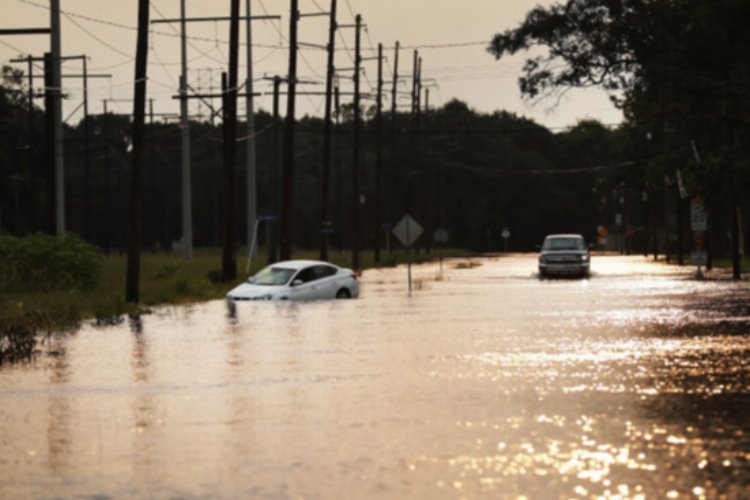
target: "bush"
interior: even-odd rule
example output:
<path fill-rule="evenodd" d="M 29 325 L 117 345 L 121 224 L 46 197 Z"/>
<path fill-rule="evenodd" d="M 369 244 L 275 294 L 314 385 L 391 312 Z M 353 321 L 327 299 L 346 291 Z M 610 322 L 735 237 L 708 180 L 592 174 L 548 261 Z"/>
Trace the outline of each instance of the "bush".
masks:
<path fill-rule="evenodd" d="M 76 289 L 89 290 L 97 286 L 102 266 L 101 257 L 96 249 L 73 233 L 66 233 L 62 238 L 41 234 L 34 234 L 21 238 L 0 234 L 0 291 L 54 291 Z"/>

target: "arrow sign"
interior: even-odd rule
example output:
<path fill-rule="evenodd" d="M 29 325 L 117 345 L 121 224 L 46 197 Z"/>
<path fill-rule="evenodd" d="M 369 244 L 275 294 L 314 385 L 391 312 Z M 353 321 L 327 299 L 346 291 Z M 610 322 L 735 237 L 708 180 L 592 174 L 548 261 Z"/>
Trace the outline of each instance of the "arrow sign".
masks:
<path fill-rule="evenodd" d="M 409 215 L 405 215 L 396 226 L 393 230 L 393 233 L 405 246 L 410 247 L 418 238 L 423 233 L 423 228 L 413 219 Z"/>

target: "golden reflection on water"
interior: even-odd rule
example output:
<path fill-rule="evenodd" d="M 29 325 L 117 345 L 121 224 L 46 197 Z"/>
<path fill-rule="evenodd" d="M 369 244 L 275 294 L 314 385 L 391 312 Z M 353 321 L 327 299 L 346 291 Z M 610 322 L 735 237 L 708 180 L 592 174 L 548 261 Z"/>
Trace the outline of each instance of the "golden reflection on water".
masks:
<path fill-rule="evenodd" d="M 478 260 L 480 266 L 418 266 L 413 271 L 422 288 L 408 299 L 403 268 L 368 271 L 363 277 L 360 300 L 296 304 L 244 304 L 229 318 L 222 302 L 159 311 L 140 320 L 102 330 L 87 326 L 74 335 L 51 340 L 36 364 L 0 368 L 0 497 L 373 498 L 713 498 L 750 497 L 750 445 L 748 424 L 750 380 L 747 301 L 749 285 L 691 281 L 690 270 L 654 265 L 639 258 L 594 258 L 591 280 L 537 280 L 534 256 Z"/>

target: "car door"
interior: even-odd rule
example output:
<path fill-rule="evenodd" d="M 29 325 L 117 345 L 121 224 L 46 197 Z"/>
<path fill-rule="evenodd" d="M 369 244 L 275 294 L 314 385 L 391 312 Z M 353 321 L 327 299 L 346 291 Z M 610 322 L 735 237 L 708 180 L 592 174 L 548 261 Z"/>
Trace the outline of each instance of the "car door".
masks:
<path fill-rule="evenodd" d="M 335 267 L 328 265 L 318 265 L 315 272 L 318 279 L 318 290 L 320 293 L 321 298 L 325 298 L 330 299 L 335 298 L 339 285 L 336 278 L 337 270 Z"/>
<path fill-rule="evenodd" d="M 294 300 L 304 301 L 305 300 L 312 300 L 320 298 L 321 293 L 318 275 L 316 268 L 318 266 L 313 266 L 302 269 L 293 279 L 290 296 Z"/>

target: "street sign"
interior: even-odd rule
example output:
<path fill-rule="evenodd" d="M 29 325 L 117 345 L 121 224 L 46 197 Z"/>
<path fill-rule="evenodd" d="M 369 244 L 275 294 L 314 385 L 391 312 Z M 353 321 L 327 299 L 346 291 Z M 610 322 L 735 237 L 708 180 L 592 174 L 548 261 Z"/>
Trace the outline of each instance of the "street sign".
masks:
<path fill-rule="evenodd" d="M 707 266 L 707 252 L 702 250 L 698 250 L 691 253 L 691 260 L 694 265 L 703 266 Z"/>
<path fill-rule="evenodd" d="M 690 212 L 691 220 L 691 230 L 695 232 L 707 232 L 707 214 L 703 200 L 699 198 L 691 200 L 691 208 Z"/>
<path fill-rule="evenodd" d="M 434 232 L 433 236 L 433 240 L 438 243 L 445 243 L 449 241 L 449 235 L 447 231 L 443 228 L 441 227 Z"/>
<path fill-rule="evenodd" d="M 693 238 L 694 246 L 698 248 L 702 248 L 704 245 L 705 241 L 705 237 L 704 233 L 700 232 L 694 232 L 693 234 Z"/>
<path fill-rule="evenodd" d="M 413 219 L 407 214 L 399 222 L 395 227 L 392 232 L 407 248 L 408 263 L 407 267 L 408 277 L 408 284 L 409 296 L 411 296 L 412 290 L 412 277 L 411 268 L 412 260 L 411 253 L 412 244 L 416 241 L 423 231 L 422 227 Z"/>
<path fill-rule="evenodd" d="M 405 215 L 395 227 L 393 233 L 405 246 L 410 247 L 418 238 L 423 233 L 423 228 L 413 219 L 409 215 Z"/>

